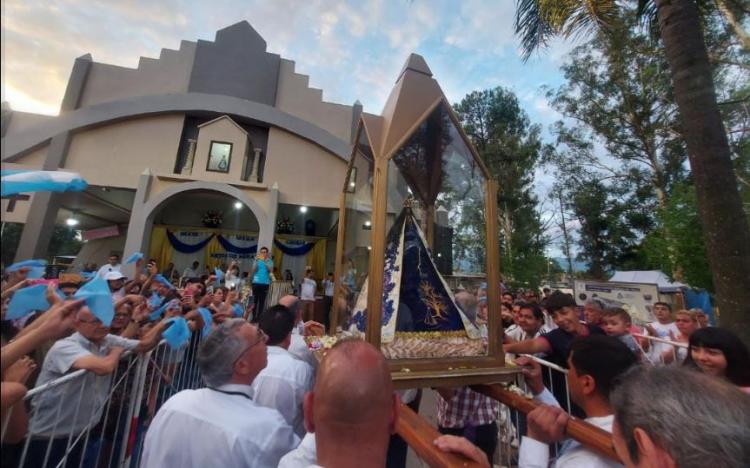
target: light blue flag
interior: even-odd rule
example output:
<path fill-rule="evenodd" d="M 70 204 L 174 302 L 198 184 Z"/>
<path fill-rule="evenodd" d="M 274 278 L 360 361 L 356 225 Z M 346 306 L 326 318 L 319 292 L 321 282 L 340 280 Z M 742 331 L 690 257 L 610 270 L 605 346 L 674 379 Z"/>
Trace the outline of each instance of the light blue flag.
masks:
<path fill-rule="evenodd" d="M 27 279 L 38 279 L 43 277 L 46 272 L 47 260 L 26 260 L 24 261 L 18 262 L 11 265 L 5 271 L 12 272 L 17 271 L 23 268 L 29 268 L 27 275 Z"/>
<path fill-rule="evenodd" d="M 153 293 L 149 299 L 148 303 L 149 307 L 153 309 L 157 308 L 161 305 L 162 299 L 160 295 L 156 293 Z"/>
<path fill-rule="evenodd" d="M 190 330 L 186 320 L 182 317 L 172 317 L 166 321 L 168 328 L 162 333 L 162 337 L 164 338 L 171 349 L 178 349 L 187 343 L 190 338 Z"/>
<path fill-rule="evenodd" d="M 213 327 L 212 320 L 213 322 L 213 318 L 209 309 L 202 307 L 197 309 L 203 320 L 204 324 L 201 337 L 204 338 L 210 333 Z"/>
<path fill-rule="evenodd" d="M 221 282 L 224 276 L 224 274 L 220 269 L 215 267 L 214 269 L 216 278 L 216 282 L 219 283 Z"/>
<path fill-rule="evenodd" d="M 82 191 L 86 189 L 88 185 L 86 181 L 77 173 L 62 171 L 11 170 L 2 170 L 0 173 L 0 188 L 1 196 L 4 197 L 22 193 L 45 191 L 59 192 L 72 191 Z"/>
<path fill-rule="evenodd" d="M 107 281 L 97 275 L 94 279 L 82 286 L 73 296 L 77 299 L 85 299 L 85 303 L 89 308 L 94 316 L 98 318 L 105 326 L 109 327 L 114 316 L 114 306 L 112 296 Z"/>
<path fill-rule="evenodd" d="M 168 301 L 149 315 L 149 320 L 152 321 L 158 320 L 164 313 L 167 309 L 168 305 L 169 306 L 170 302 Z"/>
<path fill-rule="evenodd" d="M 174 285 L 170 282 L 167 278 L 160 274 L 157 274 L 154 278 L 156 279 L 155 280 L 161 283 L 171 289 L 175 289 Z"/>
<path fill-rule="evenodd" d="M 80 275 L 83 279 L 88 280 L 92 279 L 96 274 L 95 272 L 80 272 Z"/>
<path fill-rule="evenodd" d="M 28 287 L 15 291 L 8 306 L 5 318 L 7 320 L 13 320 L 21 318 L 35 311 L 46 311 L 50 306 L 46 297 L 47 285 L 41 284 Z"/>
<path fill-rule="evenodd" d="M 244 316 L 244 310 L 242 306 L 238 303 L 234 303 L 232 306 L 233 313 L 234 317 L 240 318 Z"/>
<path fill-rule="evenodd" d="M 136 263 L 136 262 L 144 257 L 144 253 L 136 252 L 130 256 L 126 259 L 125 263 L 128 264 Z"/>

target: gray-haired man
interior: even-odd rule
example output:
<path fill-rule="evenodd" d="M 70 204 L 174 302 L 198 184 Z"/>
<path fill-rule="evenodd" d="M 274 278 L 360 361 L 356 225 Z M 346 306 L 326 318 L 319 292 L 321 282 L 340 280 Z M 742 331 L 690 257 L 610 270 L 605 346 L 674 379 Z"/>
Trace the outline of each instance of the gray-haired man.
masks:
<path fill-rule="evenodd" d="M 276 466 L 282 456 L 298 445 L 299 439 L 276 410 L 259 406 L 251 400 L 251 384 L 267 363 L 266 335 L 256 327 L 241 319 L 231 319 L 224 322 L 209 335 L 198 351 L 197 357 L 207 388 L 179 392 L 168 400 L 157 413 L 146 437 L 141 467 L 178 467 L 182 468 L 215 466 L 248 467 Z"/>
<path fill-rule="evenodd" d="M 613 438 L 616 451 L 627 467 L 661 468 L 746 467 L 750 458 L 750 396 L 728 382 L 688 369 L 670 366 L 662 367 L 638 367 L 623 377 L 623 383 L 615 388 L 610 398 L 615 414 L 613 429 Z"/>

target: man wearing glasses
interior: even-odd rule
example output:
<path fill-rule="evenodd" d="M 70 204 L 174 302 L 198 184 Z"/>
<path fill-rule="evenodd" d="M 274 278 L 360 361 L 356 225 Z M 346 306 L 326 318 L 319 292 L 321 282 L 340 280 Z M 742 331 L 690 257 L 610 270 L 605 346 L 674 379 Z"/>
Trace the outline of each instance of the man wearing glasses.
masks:
<path fill-rule="evenodd" d="M 158 411 L 146 435 L 141 467 L 178 467 L 183 468 L 216 466 L 239 467 L 275 467 L 282 456 L 297 446 L 300 440 L 278 411 L 258 405 L 252 399 L 251 384 L 267 363 L 267 337 L 263 331 L 241 319 L 229 319 L 214 329 L 205 340 L 198 351 L 197 360 L 207 387 L 196 390 L 184 390 L 171 397 Z"/>
<path fill-rule="evenodd" d="M 78 466 L 83 446 L 83 442 L 73 443 L 79 434 L 94 427 L 100 419 L 109 394 L 113 373 L 117 368 L 122 353 L 126 351 L 141 352 L 147 351 L 157 345 L 165 325 L 163 321 L 156 325 L 139 340 L 127 339 L 110 333 L 110 328 L 104 325 L 91 311 L 87 305 L 78 310 L 74 324 L 75 333 L 56 342 L 47 353 L 37 383 L 37 387 L 77 370 L 87 370 L 84 374 L 65 383 L 38 394 L 32 401 L 33 413 L 29 422 L 30 443 L 26 466 L 42 466 L 46 451 L 51 447 L 47 466 L 55 466 L 72 446 L 67 456 L 67 466 Z"/>

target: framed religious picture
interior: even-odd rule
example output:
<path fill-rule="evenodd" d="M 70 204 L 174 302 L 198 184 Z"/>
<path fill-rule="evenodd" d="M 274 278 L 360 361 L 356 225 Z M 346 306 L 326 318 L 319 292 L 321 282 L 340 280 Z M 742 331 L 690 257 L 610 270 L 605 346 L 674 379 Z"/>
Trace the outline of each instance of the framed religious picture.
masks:
<path fill-rule="evenodd" d="M 345 192 L 350 193 L 354 193 L 356 188 L 357 174 L 357 167 L 352 167 L 349 173 L 349 175 L 345 189 Z"/>
<path fill-rule="evenodd" d="M 214 172 L 228 173 L 230 167 L 232 148 L 232 143 L 217 141 L 211 141 L 210 146 L 208 160 L 206 170 Z"/>

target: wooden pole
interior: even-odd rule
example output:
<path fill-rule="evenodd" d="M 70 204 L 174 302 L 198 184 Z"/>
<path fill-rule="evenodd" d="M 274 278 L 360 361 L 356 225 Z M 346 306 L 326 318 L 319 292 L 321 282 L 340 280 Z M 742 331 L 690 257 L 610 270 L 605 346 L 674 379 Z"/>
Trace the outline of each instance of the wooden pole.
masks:
<path fill-rule="evenodd" d="M 622 463 L 614 449 L 611 432 L 609 433 L 580 419 L 571 418 L 568 423 L 565 430 L 567 436 L 579 442 L 588 448 L 619 463 Z M 536 401 L 510 391 L 499 385 L 477 385 L 471 387 L 473 390 L 490 397 L 509 407 L 524 413 L 528 413 L 541 404 Z"/>
<path fill-rule="evenodd" d="M 346 212 L 346 192 L 341 192 L 339 202 L 339 214 L 335 260 L 334 293 L 332 308 L 328 312 L 330 315 L 330 326 L 328 333 L 333 337 L 336 333 L 336 329 L 341 323 L 341 319 L 346 311 L 341 309 L 340 305 L 342 300 L 347 300 L 344 296 L 343 284 L 344 276 L 344 251 L 346 239 L 345 240 Z"/>
<path fill-rule="evenodd" d="M 433 468 L 443 468 L 456 467 L 477 468 L 482 466 L 461 455 L 443 452 L 434 445 L 434 440 L 441 436 L 437 430 L 406 405 L 402 404 L 397 418 L 396 431 L 421 459 Z"/>

